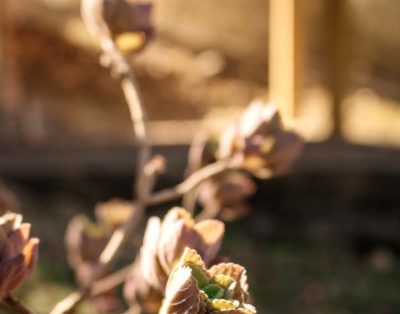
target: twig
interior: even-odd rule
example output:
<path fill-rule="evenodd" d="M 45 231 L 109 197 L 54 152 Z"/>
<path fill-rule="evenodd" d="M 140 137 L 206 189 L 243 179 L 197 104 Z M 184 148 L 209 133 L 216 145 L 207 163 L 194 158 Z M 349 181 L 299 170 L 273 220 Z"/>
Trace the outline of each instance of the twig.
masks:
<path fill-rule="evenodd" d="M 147 130 L 147 117 L 140 98 L 134 75 L 125 57 L 116 47 L 111 39 L 107 39 L 102 42 L 102 46 L 111 70 L 119 76 L 121 80 L 121 86 L 128 105 L 133 126 L 133 130 L 136 137 L 138 148 L 138 161 L 136 167 L 136 173 L 137 175 L 134 186 L 136 196 L 135 209 L 125 224 L 114 232 L 105 248 L 100 256 L 98 264 L 90 280 L 85 288 L 81 292 L 72 294 L 68 297 L 57 304 L 55 308 L 51 311 L 51 314 L 61 314 L 67 312 L 79 304 L 82 300 L 91 295 L 91 290 L 93 285 L 101 274 L 118 256 L 127 237 L 142 219 L 146 202 L 154 183 L 152 177 L 156 174 L 146 167 L 151 155 L 151 148 Z"/>
<path fill-rule="evenodd" d="M 155 193 L 150 197 L 146 203 L 148 205 L 153 205 L 174 200 L 180 197 L 184 194 L 192 190 L 205 180 L 225 171 L 232 168 L 231 165 L 230 160 L 221 160 L 214 163 L 208 165 L 195 172 L 191 175 L 185 180 L 181 183 L 172 188 L 160 191 Z"/>
<path fill-rule="evenodd" d="M 74 308 L 84 299 L 85 295 L 84 295 L 80 292 L 77 291 L 72 293 L 62 300 L 61 302 L 57 303 L 55 307 L 51 310 L 50 314 L 55 314 L 68 313 Z"/>
<path fill-rule="evenodd" d="M 121 79 L 121 85 L 129 108 L 134 131 L 138 145 L 138 160 L 136 168 L 137 177 L 135 183 L 136 200 L 134 204 L 135 209 L 125 224 L 114 232 L 105 248 L 100 256 L 98 265 L 89 282 L 86 288 L 78 293 L 74 293 L 59 303 L 51 312 L 51 314 L 61 314 L 67 312 L 76 306 L 84 299 L 92 294 L 92 289 L 94 284 L 100 275 L 118 256 L 123 244 L 127 237 L 142 219 L 146 204 L 150 205 L 175 199 L 196 187 L 205 179 L 223 171 L 229 166 L 226 161 L 214 163 L 200 170 L 178 185 L 174 188 L 160 192 L 152 197 L 149 197 L 154 184 L 155 169 L 147 167 L 151 154 L 151 148 L 147 130 L 147 118 L 140 99 L 134 75 L 125 57 L 116 47 L 114 43 L 110 38 L 102 42 L 102 46 L 109 66 Z"/>
<path fill-rule="evenodd" d="M 212 219 L 217 217 L 221 210 L 222 209 L 220 204 L 216 201 L 210 201 L 203 209 L 195 218 L 196 221 L 200 221 L 208 219 Z"/>
<path fill-rule="evenodd" d="M 206 166 L 190 175 L 186 180 L 172 188 L 159 191 L 148 198 L 145 203 L 147 205 L 153 205 L 174 200 L 180 197 L 184 194 L 191 191 L 204 181 L 231 168 L 230 160 L 222 160 Z M 54 307 L 50 314 L 63 314 L 75 307 L 87 297 L 100 294 L 97 292 L 103 289 L 96 287 L 102 281 L 92 284 L 92 291 L 88 290 L 73 293 Z M 124 235 L 122 231 L 115 234 L 114 235 L 118 244 L 122 236 Z M 117 285 L 120 283 L 116 280 L 114 284 Z M 113 249 L 115 249 L 114 244 L 110 244 Z M 110 255 L 113 251 L 106 253 Z M 111 288 L 110 284 L 107 288 Z M 133 220 L 134 222 L 138 220 Z"/>
<path fill-rule="evenodd" d="M 10 313 L 29 314 L 31 314 L 34 313 L 23 304 L 19 301 L 15 299 L 11 296 L 7 296 L 0 304 L 3 305 L 8 311 L 9 309 Z"/>
<path fill-rule="evenodd" d="M 182 198 L 182 207 L 184 208 L 193 216 L 195 212 L 199 191 L 197 190 L 193 190 L 189 192 L 184 194 Z"/>
<path fill-rule="evenodd" d="M 94 283 L 89 297 L 95 297 L 116 287 L 124 282 L 132 266 L 128 265 L 120 270 Z M 74 292 L 57 304 L 53 309 L 51 313 L 67 313 L 77 306 L 86 296 L 79 292 Z"/>
<path fill-rule="evenodd" d="M 230 168 L 230 164 L 229 160 L 222 160 L 206 166 L 191 175 L 184 181 L 173 188 L 161 191 L 150 197 L 144 194 L 144 200 L 135 202 L 135 209 L 127 222 L 120 228 L 115 231 L 99 259 L 99 265 L 89 285 L 84 291 L 83 295 L 87 295 L 92 285 L 107 266 L 112 263 L 117 256 L 126 238 L 136 227 L 142 219 L 144 209 L 146 205 L 153 205 L 175 199 L 192 190 L 205 180 L 225 171 Z M 144 175 L 145 184 L 148 190 L 143 192 L 147 193 L 152 189 L 154 182 L 153 178 L 155 169 L 149 169 L 148 167 L 144 167 L 142 171 Z"/>
<path fill-rule="evenodd" d="M 151 147 L 148 135 L 148 120 L 146 112 L 144 109 L 135 76 L 125 56 L 120 52 L 111 39 L 106 39 L 101 43 L 107 60 L 105 64 L 106 65 L 110 66 L 112 71 L 121 79 L 121 85 L 129 110 L 132 123 L 133 129 L 138 147 L 138 160 L 136 166 L 136 170 L 137 178 L 134 186 L 136 197 L 139 203 L 142 203 L 147 194 L 148 186 L 147 180 L 149 176 L 145 173 L 144 169 L 151 156 Z"/>
<path fill-rule="evenodd" d="M 97 268 L 87 286 L 83 294 L 87 294 L 91 287 L 106 267 L 112 263 L 118 255 L 127 236 L 136 226 L 142 219 L 146 201 L 152 187 L 151 184 L 154 181 L 150 178 L 155 174 L 150 171 L 146 171 L 146 166 L 150 159 L 151 155 L 151 148 L 147 130 L 147 117 L 140 98 L 135 77 L 125 56 L 120 52 L 111 39 L 106 39 L 102 44 L 103 49 L 109 60 L 111 68 L 121 79 L 121 85 L 128 105 L 133 126 L 133 130 L 137 140 L 138 150 L 138 161 L 136 167 L 136 172 L 137 176 L 135 182 L 134 187 L 136 195 L 135 209 L 125 224 L 114 232 L 105 248 L 100 256 Z"/>
<path fill-rule="evenodd" d="M 128 265 L 114 273 L 104 278 L 97 281 L 93 286 L 91 294 L 91 297 L 97 296 L 114 288 L 122 284 L 126 279 L 128 275 L 128 274 L 132 269 L 132 265 Z"/>
<path fill-rule="evenodd" d="M 150 197 L 148 194 L 153 187 L 154 181 L 155 169 L 150 169 L 146 166 L 142 169 L 144 181 L 147 190 L 144 190 L 143 200 L 137 200 L 134 204 L 135 210 L 133 211 L 131 216 L 125 224 L 114 232 L 106 247 L 103 251 L 99 259 L 99 265 L 88 286 L 84 291 L 84 294 L 87 294 L 92 285 L 107 266 L 111 264 L 118 255 L 124 242 L 127 237 L 136 227 L 142 219 L 144 210 L 146 205 L 153 205 L 178 198 L 184 194 L 191 191 L 199 185 L 203 181 L 225 171 L 230 168 L 230 162 L 227 160 L 222 160 L 204 167 L 191 175 L 184 181 L 173 188 L 161 191 Z"/>

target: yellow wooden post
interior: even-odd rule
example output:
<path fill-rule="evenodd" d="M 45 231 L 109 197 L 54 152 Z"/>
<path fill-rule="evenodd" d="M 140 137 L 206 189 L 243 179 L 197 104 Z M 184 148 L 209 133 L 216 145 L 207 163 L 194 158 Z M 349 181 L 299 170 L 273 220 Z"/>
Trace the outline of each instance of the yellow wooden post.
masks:
<path fill-rule="evenodd" d="M 1 112 L 4 84 L 4 61 L 5 63 L 4 56 L 4 48 L 5 26 L 6 28 L 5 22 L 6 12 L 5 14 L 6 9 L 5 0 L 0 0 L 0 112 Z"/>
<path fill-rule="evenodd" d="M 270 9 L 269 62 L 269 77 L 270 99 L 276 103 L 285 118 L 294 119 L 296 112 L 296 106 L 300 100 L 302 61 L 303 32 L 302 9 L 305 4 L 306 0 L 270 0 Z"/>
<path fill-rule="evenodd" d="M 0 130 L 0 137 L 5 144 L 16 145 L 20 140 L 18 126 L 18 120 L 19 112 L 22 101 L 22 89 L 19 77 L 19 67 L 17 58 L 13 50 L 16 40 L 13 25 L 14 20 L 12 16 L 12 0 L 0 0 L 0 24 L 1 40 L 2 40 L 0 60 L 1 64 L 0 71 L 1 78 L 0 85 L 0 109 L 1 117 Z"/>
<path fill-rule="evenodd" d="M 344 99 L 347 93 L 347 89 L 349 84 L 348 73 L 349 64 L 351 60 L 351 39 L 352 33 L 349 21 L 348 2 L 347 0 L 327 0 L 326 13 L 328 17 L 325 21 L 328 23 L 327 28 L 328 45 L 327 64 L 327 68 L 328 88 L 332 96 L 332 107 L 333 133 L 331 137 L 340 138 L 342 134 L 342 125 L 341 108 Z"/>

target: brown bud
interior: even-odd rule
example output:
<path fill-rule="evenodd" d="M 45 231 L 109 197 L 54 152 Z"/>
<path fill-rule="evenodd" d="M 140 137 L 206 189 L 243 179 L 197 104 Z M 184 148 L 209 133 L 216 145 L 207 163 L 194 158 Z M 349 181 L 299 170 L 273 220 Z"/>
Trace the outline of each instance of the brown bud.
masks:
<path fill-rule="evenodd" d="M 22 224 L 22 216 L 14 213 L 10 212 L 0 216 L 0 300 L 1 300 L 8 296 L 12 291 L 18 287 L 28 278 L 36 264 L 38 256 L 38 248 L 39 240 L 36 238 L 29 238 L 30 228 L 30 224 Z"/>
<path fill-rule="evenodd" d="M 149 36 L 153 34 L 154 28 L 152 17 L 152 13 L 154 4 L 152 0 L 104 0 L 103 11 L 103 17 L 111 32 L 114 37 L 124 33 L 137 32 Z"/>
<path fill-rule="evenodd" d="M 146 42 L 154 33 L 154 26 L 152 14 L 153 8 L 153 0 L 82 0 L 81 11 L 83 19 L 89 31 L 101 41 L 108 39 L 112 39 L 116 41 L 117 45 L 121 45 L 120 49 L 127 49 L 131 51 L 136 51 L 143 47 Z"/>
<path fill-rule="evenodd" d="M 69 222 L 65 236 L 65 246 L 66 244 L 68 262 L 75 273 L 78 284 L 83 287 L 88 283 L 97 264 L 99 256 L 106 245 L 109 237 L 108 233 L 104 229 L 92 222 L 87 217 L 80 215 L 75 217 Z"/>
<path fill-rule="evenodd" d="M 156 217 L 150 218 L 147 226 L 142 247 L 140 253 L 143 277 L 153 288 L 163 292 L 165 287 L 168 276 L 179 260 L 185 249 L 188 247 L 196 249 L 204 259 L 206 263 L 210 263 L 216 256 L 218 252 L 224 232 L 224 224 L 216 220 L 206 220 L 196 224 L 193 219 L 185 209 L 176 207 L 171 209 L 164 218 L 162 222 Z"/>
<path fill-rule="evenodd" d="M 113 231 L 119 227 L 126 222 L 132 213 L 134 209 L 134 205 L 133 205 L 132 201 L 127 201 L 119 199 L 112 199 L 108 201 L 96 204 L 95 209 L 96 220 L 97 220 L 99 224 L 103 225 L 109 232 Z"/>
<path fill-rule="evenodd" d="M 226 221 L 231 221 L 244 216 L 248 211 L 246 200 L 256 192 L 256 185 L 253 179 L 248 174 L 236 171 L 227 171 L 204 182 L 198 188 L 200 202 L 205 208 L 209 204 L 213 204 L 221 209 L 219 217 Z"/>
<path fill-rule="evenodd" d="M 131 211 L 131 202 L 125 202 L 118 200 L 112 200 L 112 201 L 96 205 L 96 215 L 100 223 L 93 222 L 84 215 L 79 215 L 72 218 L 67 227 L 65 235 L 65 243 L 67 251 L 68 262 L 75 273 L 76 281 L 80 287 L 86 287 L 97 267 L 99 258 L 102 252 L 106 246 L 114 229 L 123 222 L 125 218 Z M 111 312 L 119 309 L 121 305 L 116 295 L 115 289 L 110 289 L 95 297 L 94 303 L 101 312 Z M 111 270 L 107 268 L 100 274 L 100 278 L 107 276 Z"/>
<path fill-rule="evenodd" d="M 240 119 L 226 129 L 222 135 L 220 141 L 218 156 L 223 159 L 231 158 L 233 163 L 237 167 L 242 168 L 261 178 L 267 178 L 285 173 L 300 153 L 303 143 L 301 137 L 292 131 L 287 131 L 282 124 L 280 116 L 275 106 L 271 105 L 266 105 L 259 101 L 255 101 L 245 110 Z"/>

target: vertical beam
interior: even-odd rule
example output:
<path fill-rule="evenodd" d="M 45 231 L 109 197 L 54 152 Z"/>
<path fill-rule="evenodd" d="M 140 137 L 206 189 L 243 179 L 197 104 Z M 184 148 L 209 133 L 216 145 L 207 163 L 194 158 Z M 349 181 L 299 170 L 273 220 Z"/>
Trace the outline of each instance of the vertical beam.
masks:
<path fill-rule="evenodd" d="M 6 10 L 6 6 L 5 1 L 7 0 L 0 0 L 0 118 L 1 119 L 3 97 L 4 90 L 5 60 L 4 44 L 5 42 L 5 32 L 6 24 L 5 26 Z M 0 120 L 0 124 L 2 121 Z"/>
<path fill-rule="evenodd" d="M 13 25 L 14 18 L 11 16 L 13 12 L 12 7 L 12 0 L 0 0 L 0 29 L 2 42 L 0 60 L 1 64 L 0 99 L 0 138 L 3 144 L 14 145 L 20 141 L 19 134 L 18 125 L 20 106 L 22 102 L 22 88 L 19 76 L 19 69 L 17 57 L 15 54 L 15 42 L 16 40 Z"/>
<path fill-rule="evenodd" d="M 351 60 L 351 26 L 349 21 L 348 2 L 347 0 L 326 0 L 326 11 L 325 13 L 327 17 L 327 45 L 328 51 L 327 56 L 328 84 L 328 88 L 332 96 L 332 110 L 331 114 L 333 123 L 333 138 L 341 138 L 342 134 L 342 128 L 341 107 L 347 92 L 348 82 L 349 84 L 348 72 L 349 64 Z"/>
<path fill-rule="evenodd" d="M 303 33 L 303 23 L 302 19 L 303 13 L 303 8 L 306 4 L 306 0 L 270 0 L 270 16 L 269 55 L 269 73 L 270 99 L 276 103 L 285 119 L 286 118 L 293 119 L 296 113 L 296 105 L 300 100 L 300 89 L 302 65 Z"/>

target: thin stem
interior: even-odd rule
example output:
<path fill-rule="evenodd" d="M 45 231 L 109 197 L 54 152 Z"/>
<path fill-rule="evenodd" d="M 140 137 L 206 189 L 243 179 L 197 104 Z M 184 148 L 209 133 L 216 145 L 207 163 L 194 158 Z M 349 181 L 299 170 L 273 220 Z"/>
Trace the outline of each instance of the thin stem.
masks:
<path fill-rule="evenodd" d="M 87 290 L 90 290 L 91 286 L 97 279 L 104 269 L 114 261 L 118 255 L 127 236 L 136 226 L 142 219 L 145 208 L 145 203 L 152 188 L 151 183 L 153 180 L 149 179 L 155 174 L 145 170 L 146 166 L 150 159 L 151 155 L 151 148 L 147 130 L 147 116 L 142 103 L 134 74 L 126 58 L 116 47 L 112 40 L 106 40 L 103 44 L 103 48 L 105 52 L 110 59 L 110 64 L 112 68 L 121 78 L 121 85 L 130 113 L 134 133 L 136 137 L 138 148 L 138 161 L 136 167 L 136 172 L 137 176 L 134 185 L 136 197 L 135 208 L 128 220 L 123 226 L 115 231 L 99 259 L 99 264 L 88 285 Z"/>
<path fill-rule="evenodd" d="M 11 296 L 9 296 L 2 300 L 0 304 L 10 311 L 10 313 L 29 314 L 31 314 L 34 313 L 23 304 L 19 301 L 15 299 Z"/>
<path fill-rule="evenodd" d="M 83 301 L 83 300 L 85 296 L 80 292 L 77 291 L 72 293 L 58 303 L 56 305 L 49 314 L 62 314 L 70 312 L 74 308 Z"/>
<path fill-rule="evenodd" d="M 148 200 L 150 191 L 152 190 L 155 183 L 155 177 L 158 172 L 158 168 L 149 161 L 142 169 L 145 189 L 143 191 L 143 199 L 134 202 L 134 209 L 131 215 L 125 224 L 114 232 L 99 258 L 99 263 L 95 273 L 92 278 L 92 280 L 84 291 L 85 293 L 90 290 L 92 285 L 103 271 L 106 268 L 118 257 L 124 243 L 126 239 L 130 238 L 137 225 L 142 221 L 144 210 Z"/>
<path fill-rule="evenodd" d="M 148 193 L 148 183 L 147 185 L 148 176 L 145 172 L 144 169 L 151 156 L 151 150 L 150 141 L 148 137 L 147 124 L 147 116 L 141 104 L 141 101 L 138 92 L 137 83 L 132 71 L 129 71 L 122 79 L 121 84 L 130 112 L 138 147 L 138 160 L 136 168 L 137 178 L 135 186 L 136 195 L 139 202 L 142 204 Z"/>
<path fill-rule="evenodd" d="M 132 269 L 132 265 L 128 265 L 114 273 L 96 282 L 93 286 L 91 297 L 97 296 L 114 288 L 122 284 L 126 279 L 129 273 Z"/>
<path fill-rule="evenodd" d="M 148 134 L 148 121 L 147 114 L 144 108 L 135 76 L 124 54 L 120 52 L 111 39 L 107 39 L 102 41 L 102 46 L 110 67 L 115 74 L 121 78 L 121 85 L 129 110 L 134 133 L 138 147 L 138 160 L 136 166 L 136 172 L 137 176 L 135 184 L 135 192 L 138 202 L 142 202 L 147 194 L 146 191 L 148 189 L 147 178 L 144 169 L 151 156 L 151 146 Z"/>
<path fill-rule="evenodd" d="M 135 77 L 126 58 L 117 48 L 112 40 L 110 39 L 102 41 L 102 46 L 111 68 L 121 79 L 121 85 L 129 110 L 138 147 L 138 161 L 136 167 L 136 178 L 134 186 L 136 196 L 135 209 L 124 225 L 116 230 L 111 237 L 105 248 L 100 256 L 98 264 L 90 280 L 87 285 L 80 293 L 71 295 L 62 301 L 52 310 L 51 314 L 59 314 L 67 312 L 76 306 L 87 297 L 91 295 L 91 290 L 93 285 L 106 268 L 118 257 L 123 245 L 128 237 L 142 219 L 148 196 L 153 188 L 155 171 L 147 166 L 151 156 L 151 148 L 147 130 L 147 116 L 142 104 L 138 90 Z"/>
<path fill-rule="evenodd" d="M 205 180 L 210 178 L 231 168 L 230 161 L 228 160 L 222 160 L 208 165 L 195 172 L 191 175 L 185 180 L 181 183 L 172 188 L 160 191 L 153 194 L 147 201 L 147 205 L 153 205 L 174 200 L 180 197 L 184 194 L 189 192 L 195 188 L 201 183 Z"/>
<path fill-rule="evenodd" d="M 210 201 L 203 209 L 195 218 L 196 221 L 198 222 L 203 220 L 216 218 L 219 214 L 221 210 L 222 209 L 220 204 L 216 201 Z"/>
<path fill-rule="evenodd" d="M 182 207 L 185 208 L 193 217 L 196 207 L 196 205 L 198 197 L 198 190 L 194 190 L 184 194 L 182 198 Z"/>

